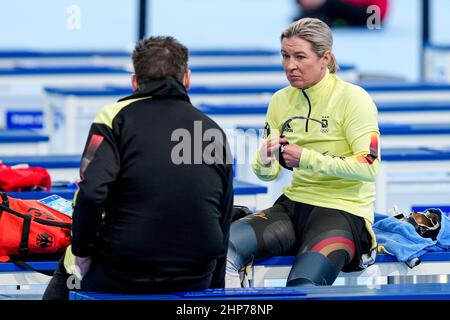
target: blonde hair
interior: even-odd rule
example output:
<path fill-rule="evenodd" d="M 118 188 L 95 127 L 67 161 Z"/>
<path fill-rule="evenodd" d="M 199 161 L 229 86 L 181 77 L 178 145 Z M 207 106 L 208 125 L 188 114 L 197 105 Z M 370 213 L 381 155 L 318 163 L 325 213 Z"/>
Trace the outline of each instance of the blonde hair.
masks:
<path fill-rule="evenodd" d="M 285 29 L 281 35 L 281 41 L 285 38 L 298 37 L 311 43 L 313 51 L 321 58 L 324 56 L 325 52 L 329 50 L 331 54 L 331 58 L 328 67 L 330 73 L 336 73 L 339 69 L 336 59 L 333 53 L 331 52 L 333 43 L 333 37 L 330 28 L 321 20 L 314 18 L 303 18 L 292 23 Z"/>

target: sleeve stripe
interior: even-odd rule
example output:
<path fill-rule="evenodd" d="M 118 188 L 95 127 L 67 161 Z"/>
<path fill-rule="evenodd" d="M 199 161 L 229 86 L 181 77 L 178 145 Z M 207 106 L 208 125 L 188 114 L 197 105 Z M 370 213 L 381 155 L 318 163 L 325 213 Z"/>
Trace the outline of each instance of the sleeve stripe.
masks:
<path fill-rule="evenodd" d="M 376 133 L 372 133 L 371 137 L 370 150 L 370 154 L 364 156 L 360 156 L 356 157 L 356 158 L 359 163 L 367 163 L 371 165 L 378 157 L 378 134 Z"/>
<path fill-rule="evenodd" d="M 372 133 L 371 137 L 370 150 L 370 154 L 374 159 L 378 158 L 378 134 L 376 133 Z"/>
<path fill-rule="evenodd" d="M 82 179 L 85 171 L 90 163 L 94 157 L 95 153 L 100 146 L 104 139 L 104 137 L 100 135 L 96 134 L 93 134 L 90 140 L 84 156 L 83 157 L 80 168 L 80 175 Z"/>

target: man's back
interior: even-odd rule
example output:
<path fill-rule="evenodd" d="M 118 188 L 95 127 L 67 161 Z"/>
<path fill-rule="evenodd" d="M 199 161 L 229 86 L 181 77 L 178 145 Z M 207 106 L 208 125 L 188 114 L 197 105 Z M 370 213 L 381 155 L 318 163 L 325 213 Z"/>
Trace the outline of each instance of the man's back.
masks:
<path fill-rule="evenodd" d="M 93 249 L 106 272 L 115 278 L 133 282 L 158 283 L 176 282 L 208 276 L 212 273 L 222 273 L 226 250 L 232 203 L 232 165 L 225 163 L 229 155 L 224 134 L 214 122 L 191 105 L 184 88 L 179 82 L 170 79 L 150 82 L 136 94 L 104 108 L 98 115 L 91 129 L 87 146 L 83 155 L 80 191 L 75 204 L 73 253 L 90 254 Z M 92 207 L 104 208 L 105 213 L 102 223 L 98 224 L 98 212 L 91 215 Z M 203 141 L 205 131 L 219 133 L 213 144 L 206 135 Z M 214 164 L 209 164 L 207 157 L 212 148 L 216 159 Z M 92 225 L 99 225 L 97 238 L 93 235 Z"/>
<path fill-rule="evenodd" d="M 225 287 L 225 269 L 233 202 L 233 182 L 231 157 L 224 133 L 214 122 L 191 105 L 186 91 L 190 86 L 190 71 L 188 67 L 188 49 L 172 37 L 155 36 L 138 41 L 132 54 L 134 72 L 130 78 L 134 94 L 105 107 L 98 113 L 90 130 L 80 168 L 81 181 L 74 200 L 72 244 L 66 251 L 44 293 L 44 300 L 69 299 L 68 283 L 72 274 L 81 280 L 81 290 L 117 293 L 142 293 L 186 291 Z"/>

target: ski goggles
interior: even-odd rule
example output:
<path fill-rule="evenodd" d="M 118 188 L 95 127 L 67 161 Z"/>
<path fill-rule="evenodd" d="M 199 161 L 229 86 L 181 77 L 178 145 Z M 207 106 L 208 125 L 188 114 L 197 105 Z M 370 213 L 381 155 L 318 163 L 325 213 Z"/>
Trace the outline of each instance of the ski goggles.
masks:
<path fill-rule="evenodd" d="M 419 235 L 425 238 L 431 238 L 435 240 L 440 230 L 441 224 L 441 219 L 442 211 L 439 209 L 428 209 L 423 212 L 415 212 L 411 213 L 408 217 L 404 218 L 404 220 L 412 224 Z"/>

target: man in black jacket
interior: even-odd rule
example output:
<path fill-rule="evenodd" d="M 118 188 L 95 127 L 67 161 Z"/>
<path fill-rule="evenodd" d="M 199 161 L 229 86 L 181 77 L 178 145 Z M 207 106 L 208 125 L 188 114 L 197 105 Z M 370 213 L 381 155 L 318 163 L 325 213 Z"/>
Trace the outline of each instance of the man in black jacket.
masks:
<path fill-rule="evenodd" d="M 74 202 L 72 243 L 44 295 L 44 299 L 60 299 L 68 297 L 68 273 L 74 273 L 81 282 L 81 290 L 117 293 L 151 293 L 198 290 L 224 287 L 225 265 L 233 200 L 232 161 L 225 135 L 216 123 L 192 106 L 186 91 L 190 84 L 190 71 L 187 67 L 188 49 L 171 37 L 152 37 L 138 42 L 133 53 L 134 74 L 132 78 L 133 94 L 103 108 L 97 115 L 91 127 L 80 167 L 81 181 Z"/>

